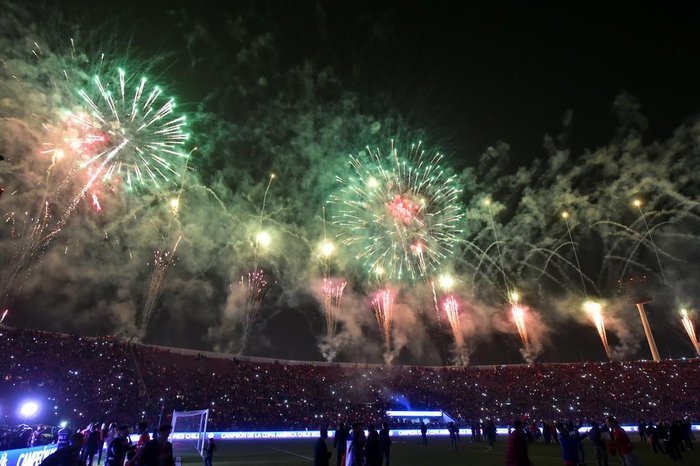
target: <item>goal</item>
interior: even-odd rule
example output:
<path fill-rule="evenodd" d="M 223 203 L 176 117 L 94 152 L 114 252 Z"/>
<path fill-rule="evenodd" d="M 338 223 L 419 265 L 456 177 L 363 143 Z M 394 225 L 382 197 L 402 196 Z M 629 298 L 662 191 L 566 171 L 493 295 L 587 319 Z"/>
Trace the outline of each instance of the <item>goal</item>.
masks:
<path fill-rule="evenodd" d="M 206 438 L 207 430 L 207 425 L 209 410 L 186 411 L 173 411 L 171 441 L 174 452 L 182 454 L 191 454 L 195 451 L 202 456 Z"/>

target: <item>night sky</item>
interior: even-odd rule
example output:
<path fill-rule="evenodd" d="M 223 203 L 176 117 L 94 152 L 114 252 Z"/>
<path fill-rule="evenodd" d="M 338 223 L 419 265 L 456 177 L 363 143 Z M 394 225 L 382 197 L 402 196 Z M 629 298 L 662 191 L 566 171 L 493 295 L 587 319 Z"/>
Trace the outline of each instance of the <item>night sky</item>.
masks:
<path fill-rule="evenodd" d="M 93 57 L 102 48 L 152 64 L 151 73 L 179 96 L 181 111 L 192 114 L 194 143 L 201 147 L 191 168 L 197 184 L 211 188 L 227 207 L 226 221 L 218 218 L 216 202 L 202 194 L 191 194 L 191 214 L 183 213 L 181 259 L 166 277 L 156 322 L 143 341 L 192 348 L 233 350 L 212 337 L 226 315 L 227 285 L 251 263 L 245 239 L 229 226 L 256 217 L 270 171 L 281 174 L 269 193 L 269 215 L 291 241 L 306 242 L 319 235 L 318 219 L 333 180 L 328 174 L 342 165 L 342 157 L 370 145 L 383 145 L 389 137 L 416 136 L 447 153 L 449 164 L 467 186 L 463 200 L 469 224 L 465 236 L 487 245 L 491 234 L 480 203 L 486 194 L 501 203 L 496 218 L 503 238 L 519 238 L 506 251 L 506 268 L 525 293 L 525 301 L 543 315 L 543 346 L 538 362 L 604 360 L 595 329 L 572 318 L 572 289 L 578 286 L 579 274 L 556 269 L 567 288 L 522 266 L 531 245 L 554 249 L 566 231 L 556 217 L 562 208 L 578 210 L 589 230 L 574 229 L 584 272 L 598 285 L 597 294 L 622 309 L 614 286 L 621 264 L 604 262 L 602 250 L 627 257 L 636 245 L 632 237 L 615 244 L 618 233 L 592 233 L 595 223 L 608 220 L 630 225 L 637 219 L 625 195 L 649 198 L 652 225 L 665 222 L 657 238 L 671 287 L 662 285 L 651 249 L 640 248 L 633 273 L 651 272 L 655 297 L 650 316 L 662 357 L 687 357 L 693 353 L 674 313 L 679 304 L 700 306 L 700 298 L 693 286 L 697 272 L 699 174 L 694 174 L 698 159 L 695 128 L 700 101 L 700 9 L 691 2 L 582 2 L 288 1 L 106 2 L 66 1 L 26 11 L 9 1 L 17 29 L 0 34 L 19 51 L 29 36 L 53 45 L 52 52 L 60 55 L 68 37 L 82 38 Z M 134 204 L 114 201 L 122 222 L 80 216 L 50 247 L 28 279 L 22 294 L 10 301 L 10 325 L 88 334 L 125 334 L 138 313 L 147 259 L 159 236 L 140 235 L 165 218 L 151 198 L 137 222 Z M 315 299 L 300 283 L 314 274 L 290 257 L 302 254 L 295 244 L 266 265 L 279 282 L 264 307 L 245 354 L 292 359 L 321 359 L 316 338 L 324 329 Z M 522 362 L 517 335 L 502 330 L 497 287 L 483 283 L 470 299 L 492 323 L 468 325 L 472 364 Z M 443 364 L 450 360 L 450 335 L 414 306 L 418 345 L 400 352 L 397 362 Z M 352 313 L 365 313 L 340 360 L 379 362 L 378 338 L 370 311 L 359 297 L 348 302 Z M 0 181 L 10 186 L 24 169 L 32 146 L 12 156 L 11 131 L 0 127 L 0 146 L 19 171 L 0 171 Z M 624 350 L 626 358 L 649 358 L 633 306 L 627 305 L 619 320 L 635 323 L 626 328 L 641 345 Z M 647 180 L 614 173 L 604 162 L 619 158 L 621 168 L 653 167 Z M 0 118 L 24 120 L 22 115 L 21 105 L 0 106 Z M 12 92 L 6 73 L 0 82 L 0 98 L 23 100 Z M 5 257 L 13 247 L 8 228 L 0 231 Z M 3 215 L 15 208 L 6 194 L 0 202 Z M 374 122 L 382 122 L 378 133 L 362 129 Z M 680 155 L 671 161 L 663 157 L 675 147 Z M 81 279 L 94 284 L 77 293 Z M 528 211 L 549 211 L 540 220 Z M 360 297 L 364 288 L 359 284 L 350 288 Z M 373 342 L 366 349 L 358 334 Z M 661 178 L 670 189 L 655 187 Z M 468 269 L 453 266 L 467 278 Z M 565 163 L 552 163 L 566 153 Z"/>

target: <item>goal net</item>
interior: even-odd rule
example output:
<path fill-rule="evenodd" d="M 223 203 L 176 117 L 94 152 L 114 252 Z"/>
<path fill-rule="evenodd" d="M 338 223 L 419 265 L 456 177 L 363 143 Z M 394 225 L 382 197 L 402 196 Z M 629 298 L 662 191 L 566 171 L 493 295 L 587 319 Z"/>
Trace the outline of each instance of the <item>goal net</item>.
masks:
<path fill-rule="evenodd" d="M 186 454 L 193 454 L 195 451 L 202 456 L 206 438 L 206 433 L 209 409 L 204 410 L 190 411 L 174 411 L 172 417 L 172 425 L 171 442 L 175 453 Z"/>

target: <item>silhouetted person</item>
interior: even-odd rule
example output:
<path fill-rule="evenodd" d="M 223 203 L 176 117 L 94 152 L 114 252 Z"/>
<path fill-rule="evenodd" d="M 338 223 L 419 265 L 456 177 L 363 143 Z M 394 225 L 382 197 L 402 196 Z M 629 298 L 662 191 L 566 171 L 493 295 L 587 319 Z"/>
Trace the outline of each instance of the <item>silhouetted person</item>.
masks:
<path fill-rule="evenodd" d="M 527 443 L 525 435 L 523 431 L 523 423 L 518 419 L 513 420 L 513 429 L 510 433 L 507 439 L 505 453 L 505 466 L 530 466 L 531 464 L 528 455 Z"/>
<path fill-rule="evenodd" d="M 620 426 L 616 419 L 612 416 L 607 416 L 606 422 L 610 430 L 611 439 L 615 446 L 616 451 L 620 454 L 624 461 L 625 466 L 639 466 L 640 464 L 633 450 L 632 444 L 629 438 L 625 432 Z"/>
<path fill-rule="evenodd" d="M 75 433 L 70 437 L 68 445 L 58 449 L 42 461 L 39 466 L 84 466 L 85 464 L 81 457 L 81 449 L 83 445 L 83 435 L 79 433 Z"/>
<path fill-rule="evenodd" d="M 581 440 L 586 434 L 581 435 L 574 429 L 572 424 L 567 425 L 560 422 L 556 424 L 556 429 L 559 435 L 559 442 L 563 461 L 566 466 L 576 466 L 581 464 L 579 455 L 581 442 Z"/>
<path fill-rule="evenodd" d="M 448 426 L 448 430 L 450 442 L 450 450 L 452 451 L 456 451 L 457 449 L 457 439 L 456 428 L 454 422 L 449 422 L 447 428 Z"/>
<path fill-rule="evenodd" d="M 366 440 L 363 428 L 361 423 L 357 422 L 353 424 L 353 426 L 348 438 L 348 445 L 346 453 L 346 466 L 364 466 L 365 456 L 365 448 Z"/>
<path fill-rule="evenodd" d="M 117 430 L 117 435 L 108 446 L 105 464 L 107 466 L 123 466 L 127 452 L 135 447 L 131 445 L 128 436 L 128 426 L 122 425 Z"/>
<path fill-rule="evenodd" d="M 427 427 L 425 423 L 421 419 L 420 424 L 420 430 L 422 438 L 422 443 L 423 445 L 427 445 Z"/>
<path fill-rule="evenodd" d="M 73 433 L 68 424 L 67 424 L 59 430 L 57 434 L 57 439 L 56 443 L 57 449 L 60 449 L 71 445 L 71 437 Z"/>
<path fill-rule="evenodd" d="M 381 466 L 382 462 L 382 453 L 379 438 L 379 434 L 375 428 L 373 424 L 368 427 L 368 434 L 365 448 L 366 458 L 366 462 L 367 466 Z"/>
<path fill-rule="evenodd" d="M 383 464 L 386 466 L 390 466 L 390 454 L 391 446 L 392 442 L 390 434 L 390 429 L 388 423 L 384 422 L 380 431 L 379 432 L 379 439 L 380 447 L 382 451 L 383 459 Z"/>
<path fill-rule="evenodd" d="M 101 442 L 101 433 L 99 425 L 95 423 L 90 426 L 81 455 L 83 462 L 88 466 L 92 466 L 93 461 L 95 456 L 98 452 Z"/>
<path fill-rule="evenodd" d="M 329 452 L 326 444 L 326 440 L 328 436 L 328 432 L 326 428 L 320 428 L 320 436 L 317 440 L 315 445 L 314 454 L 314 466 L 329 466 L 329 461 L 331 456 L 331 452 Z"/>
<path fill-rule="evenodd" d="M 173 428 L 169 425 L 165 424 L 160 426 L 158 430 L 158 437 L 147 442 L 143 447 L 140 458 L 139 466 L 175 466 L 175 462 L 173 454 L 173 448 L 171 443 L 167 440 Z"/>
<path fill-rule="evenodd" d="M 204 449 L 204 466 L 212 466 L 214 452 L 217 448 L 213 437 L 210 437 L 207 444 Z"/>
<path fill-rule="evenodd" d="M 593 444 L 594 454 L 598 466 L 608 466 L 608 459 L 606 445 L 602 435 L 608 429 L 601 428 L 597 422 L 592 422 L 591 427 L 588 433 L 589 438 Z"/>
<path fill-rule="evenodd" d="M 349 433 L 347 426 L 343 423 L 341 423 L 336 430 L 333 445 L 336 451 L 336 462 L 337 466 L 344 466 L 343 462 L 345 455 L 347 446 L 347 442 Z"/>

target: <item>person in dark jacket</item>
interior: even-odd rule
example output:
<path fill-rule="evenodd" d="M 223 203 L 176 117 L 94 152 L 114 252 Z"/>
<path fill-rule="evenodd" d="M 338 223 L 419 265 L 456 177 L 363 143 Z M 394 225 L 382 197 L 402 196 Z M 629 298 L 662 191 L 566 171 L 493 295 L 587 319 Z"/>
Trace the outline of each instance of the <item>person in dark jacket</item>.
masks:
<path fill-rule="evenodd" d="M 81 458 L 81 450 L 83 443 L 83 435 L 80 433 L 74 433 L 70 439 L 70 443 L 66 446 L 57 450 L 42 461 L 39 466 L 85 466 L 84 462 Z"/>
<path fill-rule="evenodd" d="M 127 425 L 123 425 L 118 428 L 117 435 L 108 446 L 106 459 L 105 462 L 105 466 L 123 466 L 128 451 L 129 451 L 135 448 L 131 443 L 128 437 L 129 429 Z"/>
<path fill-rule="evenodd" d="M 71 437 L 73 433 L 68 424 L 66 424 L 58 431 L 57 436 L 57 442 L 56 440 L 57 450 L 62 448 L 67 447 L 71 444 Z"/>
<path fill-rule="evenodd" d="M 507 439 L 505 454 L 505 466 L 532 466 L 528 456 L 528 451 L 526 438 L 523 429 L 523 422 L 519 419 L 515 419 L 513 422 L 513 429 Z"/>
<path fill-rule="evenodd" d="M 212 466 L 213 454 L 217 447 L 214 442 L 214 438 L 210 437 L 207 444 L 204 449 L 204 466 Z"/>
<path fill-rule="evenodd" d="M 380 431 L 379 432 L 379 439 L 380 447 L 382 451 L 383 459 L 383 464 L 386 466 L 390 466 L 390 453 L 392 441 L 391 439 L 390 430 L 388 423 L 384 422 Z"/>
<path fill-rule="evenodd" d="M 147 442 L 142 449 L 139 462 L 139 466 L 175 466 L 172 443 L 168 441 L 169 436 L 172 430 L 171 425 L 166 424 L 159 426 L 158 433 L 158 437 Z"/>
<path fill-rule="evenodd" d="M 90 427 L 90 429 L 86 437 L 85 444 L 81 453 L 81 457 L 84 463 L 88 466 L 92 466 L 94 458 L 98 451 L 100 444 L 101 437 L 101 433 L 98 423 L 93 423 Z"/>
<path fill-rule="evenodd" d="M 320 432 L 320 436 L 317 440 L 315 445 L 314 454 L 314 466 L 329 466 L 330 462 L 329 461 L 332 454 L 328 450 L 326 443 L 326 440 L 328 436 L 328 432 L 326 428 L 321 428 Z"/>
<path fill-rule="evenodd" d="M 422 443 L 423 445 L 427 445 L 427 427 L 423 420 L 421 420 L 420 423 L 420 430 L 422 438 Z"/>
<path fill-rule="evenodd" d="M 579 434 L 563 423 L 560 422 L 556 424 L 557 431 L 559 434 L 559 441 L 561 449 L 563 461 L 566 466 L 576 466 L 580 464 L 579 447 L 582 439 L 587 434 Z"/>
<path fill-rule="evenodd" d="M 349 431 L 348 427 L 343 423 L 341 423 L 336 430 L 333 445 L 336 451 L 336 460 L 337 466 L 344 466 L 343 461 L 345 454 L 346 450 Z"/>
<path fill-rule="evenodd" d="M 366 459 L 366 466 L 381 466 L 383 457 L 380 444 L 379 435 L 373 424 L 368 427 L 368 433 L 366 445 L 365 449 Z"/>
<path fill-rule="evenodd" d="M 607 431 L 606 427 L 601 428 L 597 422 L 592 422 L 591 427 L 588 433 L 589 438 L 593 444 L 595 457 L 597 462 L 597 466 L 608 466 L 608 458 L 606 444 L 602 436 L 603 432 Z"/>

